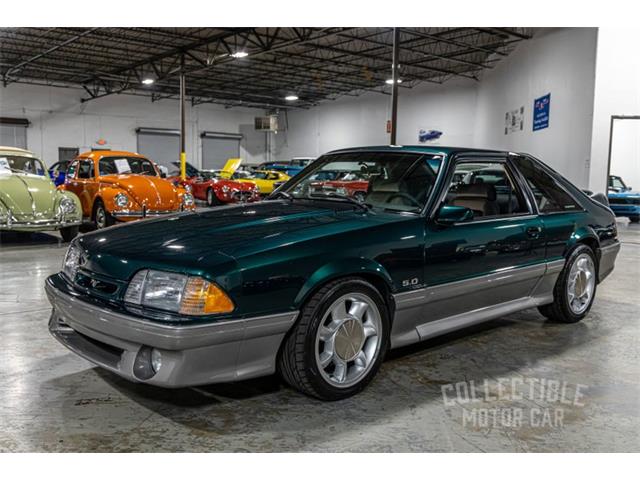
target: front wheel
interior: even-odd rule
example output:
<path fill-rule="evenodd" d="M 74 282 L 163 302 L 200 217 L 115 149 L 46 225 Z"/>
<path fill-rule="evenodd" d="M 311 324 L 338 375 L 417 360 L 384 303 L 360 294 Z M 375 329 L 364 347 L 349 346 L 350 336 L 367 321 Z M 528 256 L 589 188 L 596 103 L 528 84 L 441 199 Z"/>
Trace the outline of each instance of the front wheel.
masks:
<path fill-rule="evenodd" d="M 640 216 L 630 216 L 629 219 L 631 223 L 639 223 L 640 221 Z"/>
<path fill-rule="evenodd" d="M 389 316 L 383 297 L 370 283 L 358 278 L 351 277 L 334 281 L 324 286 L 308 300 L 301 312 L 299 320 L 285 340 L 278 359 L 279 371 L 288 384 L 306 394 L 324 400 L 338 400 L 352 396 L 366 387 L 378 371 L 388 347 L 389 339 Z"/>
<path fill-rule="evenodd" d="M 207 205 L 210 207 L 221 205 L 222 203 L 218 198 L 216 194 L 213 189 L 214 188 L 208 188 L 207 190 L 206 199 Z"/>
<path fill-rule="evenodd" d="M 101 200 L 97 200 L 94 209 L 94 221 L 97 229 L 105 228 L 114 224 L 115 220 L 114 218 L 106 209 L 103 202 Z"/>
<path fill-rule="evenodd" d="M 593 303 L 596 293 L 597 281 L 596 258 L 592 249 L 585 245 L 579 245 L 571 251 L 554 287 L 554 302 L 550 304 L 539 307 L 539 311 L 548 318 L 555 321 L 566 323 L 574 323 L 579 321 L 587 315 Z"/>
<path fill-rule="evenodd" d="M 60 229 L 60 233 L 62 238 L 64 242 L 69 242 L 75 238 L 78 235 L 79 231 L 79 226 L 72 226 L 70 227 L 65 227 Z"/>

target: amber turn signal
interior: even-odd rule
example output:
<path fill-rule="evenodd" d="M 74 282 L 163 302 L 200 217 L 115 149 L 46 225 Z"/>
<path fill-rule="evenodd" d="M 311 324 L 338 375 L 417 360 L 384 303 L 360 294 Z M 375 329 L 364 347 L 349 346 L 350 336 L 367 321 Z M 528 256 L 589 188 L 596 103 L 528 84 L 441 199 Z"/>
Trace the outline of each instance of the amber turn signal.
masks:
<path fill-rule="evenodd" d="M 207 281 L 199 277 L 189 277 L 186 285 L 184 291 L 180 309 L 180 313 L 186 315 L 201 315 L 227 313 L 233 311 L 235 307 L 232 301 L 223 290 L 213 283 Z"/>

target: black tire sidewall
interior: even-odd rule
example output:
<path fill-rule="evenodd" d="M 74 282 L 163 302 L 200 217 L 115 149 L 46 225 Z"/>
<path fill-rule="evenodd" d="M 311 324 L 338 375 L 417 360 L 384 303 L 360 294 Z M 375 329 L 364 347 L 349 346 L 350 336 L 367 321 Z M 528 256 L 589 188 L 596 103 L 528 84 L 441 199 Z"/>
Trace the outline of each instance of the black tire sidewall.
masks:
<path fill-rule="evenodd" d="M 389 341 L 390 323 L 388 309 L 383 298 L 376 288 L 364 280 L 350 279 L 338 284 L 325 294 L 312 313 L 312 319 L 307 328 L 304 344 L 304 363 L 308 378 L 314 389 L 323 399 L 336 400 L 351 396 L 365 388 L 376 374 L 388 349 Z M 381 336 L 381 343 L 378 355 L 368 373 L 356 384 L 346 388 L 337 388 L 326 381 L 319 372 L 316 362 L 315 349 L 316 334 L 326 310 L 340 297 L 350 293 L 363 293 L 373 300 L 379 309 L 382 329 Z"/>
<path fill-rule="evenodd" d="M 594 252 L 589 246 L 582 244 L 575 247 L 568 255 L 567 261 L 556 286 L 556 301 L 563 317 L 562 321 L 569 323 L 578 322 L 588 314 L 592 306 L 596 296 L 597 288 L 598 263 Z M 569 279 L 569 274 L 574 264 L 579 256 L 586 253 L 591 256 L 594 266 L 594 273 L 595 277 L 594 289 L 588 306 L 582 313 L 578 314 L 574 313 L 569 305 L 569 301 L 567 291 L 567 283 Z"/>
<path fill-rule="evenodd" d="M 62 238 L 65 242 L 69 242 L 72 240 L 78 235 L 79 231 L 79 226 L 70 226 L 72 227 L 67 227 L 60 229 L 60 233 L 62 237 Z"/>

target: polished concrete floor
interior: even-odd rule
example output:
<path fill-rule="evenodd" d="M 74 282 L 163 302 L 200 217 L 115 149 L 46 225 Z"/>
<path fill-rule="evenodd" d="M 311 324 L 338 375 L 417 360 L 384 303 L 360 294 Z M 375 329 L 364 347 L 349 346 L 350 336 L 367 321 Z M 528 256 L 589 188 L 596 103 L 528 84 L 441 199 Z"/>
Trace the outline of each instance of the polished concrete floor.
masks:
<path fill-rule="evenodd" d="M 640 451 L 640 226 L 619 223 L 623 244 L 615 272 L 598 288 L 597 299 L 589 316 L 578 325 L 551 324 L 533 309 L 391 354 L 374 382 L 362 394 L 342 402 L 323 403 L 301 395 L 282 385 L 276 376 L 248 382 L 172 391 L 128 383 L 72 354 L 50 337 L 47 331 L 49 308 L 42 286 L 45 277 L 59 270 L 65 247 L 57 237 L 39 233 L 27 242 L 12 235 L 0 235 L 0 451 L 463 451 Z M 563 385 L 560 400 L 549 393 L 551 385 Z M 479 400 L 470 402 L 470 389 Z M 491 396 L 486 398 L 483 384 Z"/>

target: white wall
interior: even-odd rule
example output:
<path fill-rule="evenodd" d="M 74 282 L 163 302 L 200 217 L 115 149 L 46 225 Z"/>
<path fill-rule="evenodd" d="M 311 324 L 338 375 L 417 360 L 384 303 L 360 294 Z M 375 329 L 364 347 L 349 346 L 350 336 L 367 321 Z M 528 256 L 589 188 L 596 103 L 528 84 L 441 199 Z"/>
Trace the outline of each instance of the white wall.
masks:
<path fill-rule="evenodd" d="M 441 130 L 445 133 L 435 144 L 503 149 L 528 152 L 540 158 L 564 174 L 581 187 L 587 187 L 590 152 L 596 42 L 596 29 L 592 28 L 544 29 L 531 40 L 521 43 L 509 57 L 500 61 L 494 69 L 485 71 L 480 82 L 461 80 L 448 81 L 443 85 L 425 85 L 409 90 L 400 88 L 398 128 L 398 144 L 417 144 L 417 133 L 420 128 Z M 347 146 L 386 144 L 389 138 L 385 128 L 389 113 L 390 96 L 371 93 L 361 97 L 328 102 L 308 111 L 298 111 L 289 113 L 289 132 L 279 134 L 275 154 L 277 158 L 320 154 L 330 150 Z M 551 92 L 550 127 L 532 132 L 533 99 Z M 505 112 L 524 106 L 524 130 L 504 135 Z"/>
<path fill-rule="evenodd" d="M 640 115 L 640 57 L 638 53 L 640 29 L 600 28 L 598 34 L 597 59 L 594 103 L 593 136 L 591 146 L 591 152 L 592 162 L 590 174 L 590 188 L 597 191 L 605 191 L 606 183 L 609 143 L 610 124 L 612 115 Z M 635 188 L 640 188 L 640 184 L 631 185 Z"/>
<path fill-rule="evenodd" d="M 589 170 L 596 46 L 597 30 L 592 28 L 564 28 L 560 29 L 546 29 L 540 32 L 530 41 L 522 42 L 510 56 L 503 60 L 492 70 L 485 73 L 479 85 L 477 111 L 473 146 L 483 148 L 492 148 L 526 152 L 536 156 L 573 181 L 577 186 L 585 188 L 589 185 Z M 551 94 L 549 127 L 533 132 L 533 104 L 535 99 L 547 94 Z M 524 106 L 524 130 L 504 134 L 505 112 Z"/>
<path fill-rule="evenodd" d="M 174 100 L 164 100 L 152 103 L 149 98 L 129 95 L 115 95 L 80 104 L 84 91 L 76 89 L 56 88 L 17 84 L 11 84 L 5 88 L 0 88 L 0 116 L 27 118 L 32 124 L 27 130 L 27 146 L 50 165 L 58 159 L 58 147 L 78 147 L 81 152 L 97 146 L 96 141 L 102 139 L 107 140 L 106 149 L 136 151 L 137 145 L 136 127 L 179 129 L 179 103 Z M 264 132 L 255 132 L 253 125 L 255 116 L 264 115 L 262 110 L 237 108 L 229 109 L 214 105 L 201 105 L 194 107 L 187 106 L 187 160 L 201 166 L 201 153 L 200 132 L 211 131 L 245 134 L 241 144 L 241 156 L 247 163 L 257 163 L 263 161 L 265 156 Z"/>
<path fill-rule="evenodd" d="M 370 93 L 356 98 L 345 98 L 331 102 L 326 102 L 309 110 L 295 110 L 288 113 L 289 131 L 277 134 L 275 158 L 284 159 L 296 156 L 315 156 L 337 148 L 388 144 L 389 135 L 386 131 L 386 122 L 390 115 L 390 96 L 377 93 Z M 419 128 L 440 130 L 445 134 L 434 144 L 469 145 L 472 141 L 476 101 L 476 81 L 462 79 L 462 81 L 450 81 L 443 85 L 423 84 L 412 89 L 402 88 L 399 98 L 398 144 L 417 144 Z"/>

